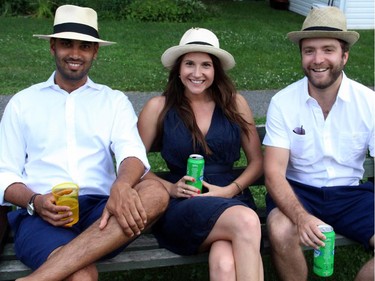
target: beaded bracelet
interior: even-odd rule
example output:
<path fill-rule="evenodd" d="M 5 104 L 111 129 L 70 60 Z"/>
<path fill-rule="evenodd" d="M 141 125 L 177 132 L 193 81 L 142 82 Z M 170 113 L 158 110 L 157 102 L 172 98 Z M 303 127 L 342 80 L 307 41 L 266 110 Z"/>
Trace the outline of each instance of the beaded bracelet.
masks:
<path fill-rule="evenodd" d="M 239 189 L 240 193 L 243 193 L 243 189 L 242 186 L 235 181 L 231 182 L 234 183 L 237 187 Z"/>

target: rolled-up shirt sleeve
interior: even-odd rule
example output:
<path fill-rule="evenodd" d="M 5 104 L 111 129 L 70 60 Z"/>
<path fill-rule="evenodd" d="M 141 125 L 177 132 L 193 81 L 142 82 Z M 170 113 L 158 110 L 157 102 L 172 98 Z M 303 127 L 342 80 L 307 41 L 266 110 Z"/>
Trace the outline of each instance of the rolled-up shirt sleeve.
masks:
<path fill-rule="evenodd" d="M 369 152 L 371 157 L 375 157 L 375 121 L 374 119 L 374 124 L 371 134 L 369 144 Z"/>
<path fill-rule="evenodd" d="M 281 111 L 280 111 L 278 106 L 272 98 L 267 112 L 266 133 L 263 143 L 264 145 L 278 147 L 288 149 L 290 149 L 290 143 L 287 131 L 284 124 L 284 118 Z"/>
<path fill-rule="evenodd" d="M 4 198 L 5 191 L 8 186 L 16 182 L 23 182 L 22 173 L 25 163 L 26 155 L 25 148 L 26 144 L 22 133 L 22 129 L 18 119 L 18 110 L 17 106 L 14 102 L 10 101 L 6 107 L 0 125 L 0 205 L 8 205 Z"/>
<path fill-rule="evenodd" d="M 138 119 L 135 113 L 134 109 L 132 105 L 125 95 L 119 102 L 116 108 L 116 114 L 113 125 L 111 139 L 112 139 L 111 150 L 114 152 L 116 160 L 116 167 L 118 171 L 120 163 L 126 158 L 130 157 L 134 157 L 138 158 L 142 162 L 145 167 L 144 175 L 150 170 L 150 165 L 148 161 L 145 147 L 140 137 L 137 127 L 137 123 Z"/>

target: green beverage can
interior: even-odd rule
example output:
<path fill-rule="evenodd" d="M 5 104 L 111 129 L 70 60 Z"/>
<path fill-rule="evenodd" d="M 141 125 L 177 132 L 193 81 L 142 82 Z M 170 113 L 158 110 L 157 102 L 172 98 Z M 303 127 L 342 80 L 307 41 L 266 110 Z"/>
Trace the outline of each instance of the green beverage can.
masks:
<path fill-rule="evenodd" d="M 332 275 L 334 270 L 334 263 L 335 233 L 332 227 L 328 225 L 318 225 L 320 231 L 326 236 L 326 240 L 324 241 L 325 245 L 324 247 L 320 247 L 318 250 L 314 249 L 314 261 L 313 270 L 316 275 L 323 277 L 327 277 Z"/>
<path fill-rule="evenodd" d="M 202 183 L 204 171 L 204 158 L 202 155 L 196 154 L 191 154 L 188 159 L 187 164 L 187 175 L 195 178 L 195 182 L 191 181 L 186 181 L 186 184 L 193 186 L 196 188 L 200 189 L 201 193 L 202 191 Z"/>

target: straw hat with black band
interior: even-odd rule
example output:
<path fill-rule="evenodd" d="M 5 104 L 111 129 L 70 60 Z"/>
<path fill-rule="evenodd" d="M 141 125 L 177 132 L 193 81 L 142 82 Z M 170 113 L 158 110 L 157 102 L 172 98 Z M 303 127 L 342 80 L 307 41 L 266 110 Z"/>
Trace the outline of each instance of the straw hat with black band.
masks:
<path fill-rule="evenodd" d="M 67 39 L 99 43 L 99 46 L 106 46 L 111 45 L 116 43 L 100 39 L 98 31 L 97 13 L 93 9 L 85 7 L 81 7 L 73 5 L 64 5 L 59 7 L 56 11 L 54 21 L 53 34 L 49 35 L 32 35 L 36 37 L 49 40 L 51 38 L 56 38 Z"/>
<path fill-rule="evenodd" d="M 193 52 L 202 52 L 211 54 L 217 57 L 221 62 L 222 66 L 224 70 L 228 70 L 234 67 L 235 61 L 232 55 L 228 52 L 220 48 L 219 41 L 215 34 L 211 31 L 207 29 L 201 28 L 192 28 L 185 32 L 180 41 L 179 45 L 168 48 L 163 54 L 161 58 L 162 63 L 167 69 L 171 69 L 178 58 L 182 55 Z"/>
<path fill-rule="evenodd" d="M 346 42 L 351 46 L 356 43 L 359 38 L 359 34 L 354 31 L 347 31 L 347 25 L 346 18 L 343 12 L 339 8 L 335 7 L 321 7 L 319 8 L 314 8 L 310 11 L 305 20 L 302 27 L 301 31 L 297 31 L 289 32 L 286 36 L 293 42 L 299 45 L 300 39 L 313 38 L 331 38 L 340 39 Z"/>

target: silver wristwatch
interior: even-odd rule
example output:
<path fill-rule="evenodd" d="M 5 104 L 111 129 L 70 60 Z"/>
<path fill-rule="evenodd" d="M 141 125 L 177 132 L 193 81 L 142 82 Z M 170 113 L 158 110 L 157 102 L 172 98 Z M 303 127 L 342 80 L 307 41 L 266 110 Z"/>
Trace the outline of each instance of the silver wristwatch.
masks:
<path fill-rule="evenodd" d="M 33 194 L 28 204 L 27 205 L 27 211 L 30 216 L 31 216 L 35 215 L 36 211 L 35 213 L 34 202 L 35 198 L 37 195 L 41 195 L 38 193 L 34 193 L 36 194 Z"/>

